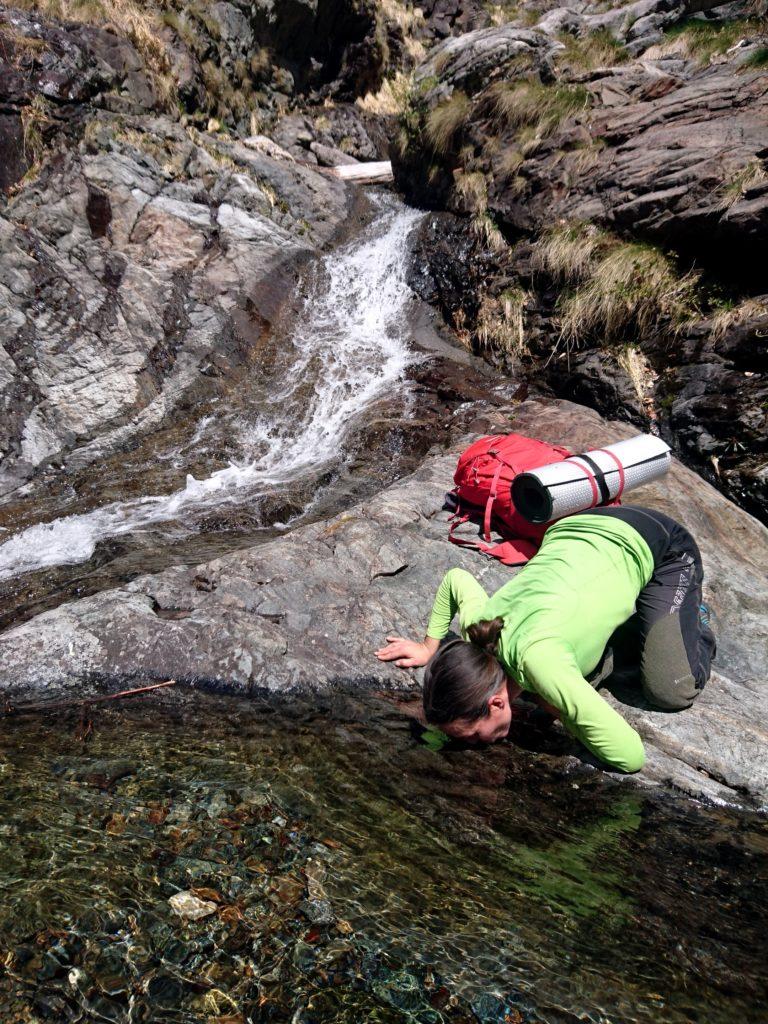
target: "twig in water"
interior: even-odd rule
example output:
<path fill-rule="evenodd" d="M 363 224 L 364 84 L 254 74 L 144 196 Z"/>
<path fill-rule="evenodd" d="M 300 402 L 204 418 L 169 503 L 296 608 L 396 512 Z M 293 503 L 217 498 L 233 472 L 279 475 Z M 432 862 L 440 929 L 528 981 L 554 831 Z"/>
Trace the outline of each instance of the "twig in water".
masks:
<path fill-rule="evenodd" d="M 4 711 L 4 717 L 27 713 L 42 713 L 79 707 L 138 695 L 159 689 L 176 685 L 176 680 L 168 680 L 163 682 L 157 683 L 142 687 L 122 691 L 112 694 L 94 696 L 78 700 L 60 701 L 51 701 L 14 706 L 6 700 Z"/>

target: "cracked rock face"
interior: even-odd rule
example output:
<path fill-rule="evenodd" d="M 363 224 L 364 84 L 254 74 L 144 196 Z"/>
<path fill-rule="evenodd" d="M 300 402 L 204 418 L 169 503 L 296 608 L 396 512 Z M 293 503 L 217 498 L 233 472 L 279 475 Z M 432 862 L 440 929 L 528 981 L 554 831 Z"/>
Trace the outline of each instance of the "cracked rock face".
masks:
<path fill-rule="evenodd" d="M 418 678 L 377 661 L 372 652 L 386 634 L 422 635 L 441 574 L 457 564 L 470 569 L 490 592 L 504 583 L 511 570 L 447 542 L 447 514 L 440 510 L 455 467 L 458 450 L 429 458 L 417 473 L 332 520 L 303 527 L 278 540 L 189 569 L 175 568 L 48 612 L 0 637 L 0 684 L 5 697 L 19 701 L 31 695 L 76 695 L 98 684 L 112 690 L 136 680 L 171 678 L 208 689 L 241 693 L 388 689 L 411 690 L 419 685 Z M 732 800 L 768 801 L 768 734 L 765 730 L 768 640 L 764 612 L 768 598 L 768 531 L 677 461 L 666 478 L 632 494 L 631 500 L 658 508 L 685 523 L 700 542 L 706 567 L 705 592 L 717 615 L 718 653 L 716 672 L 695 707 L 680 714 L 667 714 L 643 708 L 637 694 L 610 697 L 643 736 L 649 757 L 643 778 L 671 783 L 687 792 Z M 568 402 L 529 400 L 518 407 L 493 411 L 486 428 L 489 432 L 513 429 L 582 450 L 632 435 L 633 430 Z"/>
<path fill-rule="evenodd" d="M 509 225 L 523 228 L 552 222 L 554 218 L 586 219 L 687 251 L 695 248 L 702 262 L 717 265 L 734 256 L 743 262 L 746 251 L 755 255 L 768 234 L 768 185 L 762 183 L 729 197 L 728 185 L 743 168 L 759 164 L 767 147 L 765 125 L 768 114 L 768 85 L 763 73 L 737 73 L 732 65 L 718 65 L 692 72 L 661 61 L 654 67 L 620 67 L 595 78 L 587 87 L 598 105 L 585 134 L 575 127 L 561 139 L 543 147 L 522 172 L 527 184 L 517 195 L 498 186 L 491 206 Z M 588 161 L 584 157 L 583 147 L 598 146 Z"/>
<path fill-rule="evenodd" d="M 630 418 L 641 428 L 657 427 L 680 455 L 751 513 L 765 521 L 768 498 L 768 406 L 765 373 L 766 297 L 762 258 L 768 236 L 768 76 L 748 61 L 766 41 L 761 22 L 744 21 L 746 37 L 707 63 L 692 43 L 690 52 L 660 31 L 710 4 L 641 0 L 621 7 L 574 4 L 548 11 L 532 28 L 516 23 L 470 32 L 437 45 L 417 70 L 411 125 L 393 159 L 396 181 L 416 202 L 457 216 L 425 227 L 413 285 L 474 343 L 474 350 L 505 370 L 547 382 L 557 394 L 590 404 L 606 415 Z M 642 328 L 628 320 L 614 338 L 601 320 L 574 339 L 561 334 L 560 303 L 591 277 L 582 266 L 569 277 L 545 270 L 536 259 L 554 228 L 586 228 L 622 246 L 637 245 L 636 253 L 652 251 L 672 268 L 673 277 L 697 276 L 696 297 L 688 313 L 673 324 L 663 308 Z M 519 342 L 506 344 L 504 300 L 519 299 Z M 447 118 L 458 89 L 465 95 L 432 147 L 430 118 L 444 108 Z M 726 17 L 745 18 L 748 9 L 735 3 Z M 598 305 L 599 286 L 587 306 Z"/>
<path fill-rule="evenodd" d="M 158 425 L 210 367 L 213 356 L 233 364 L 242 359 L 266 327 L 249 298 L 275 268 L 326 243 L 348 213 L 343 184 L 283 157 L 183 128 L 163 117 L 132 119 L 103 114 L 90 126 L 89 142 L 55 162 L 9 203 L 0 220 L 0 387 L 5 413 L 0 431 L 0 488 L 7 491 L 23 482 L 45 462 L 63 460 L 76 449 L 80 466 Z"/>

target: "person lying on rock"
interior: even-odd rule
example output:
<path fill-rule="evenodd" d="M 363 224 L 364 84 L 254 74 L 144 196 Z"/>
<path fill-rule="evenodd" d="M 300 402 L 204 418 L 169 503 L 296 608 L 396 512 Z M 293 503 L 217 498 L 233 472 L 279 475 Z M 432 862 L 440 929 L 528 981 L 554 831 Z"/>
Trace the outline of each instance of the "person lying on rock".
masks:
<path fill-rule="evenodd" d="M 525 567 L 490 598 L 470 573 L 457 567 L 446 574 L 438 589 L 424 642 L 390 636 L 376 656 L 406 669 L 427 664 L 422 701 L 426 720 L 453 738 L 470 743 L 499 741 L 507 735 L 513 716 L 512 702 L 525 690 L 551 711 L 576 738 L 604 763 L 626 773 L 641 770 L 645 759 L 641 737 L 594 688 L 607 674 L 599 669 L 609 640 L 616 629 L 631 618 L 644 695 L 654 707 L 670 711 L 689 708 L 707 682 L 716 646 L 702 599 L 703 570 L 700 552 L 690 533 L 670 517 L 655 510 L 628 506 L 596 508 L 561 519 L 547 530 L 540 549 Z M 457 612 L 463 638 L 442 643 Z"/>

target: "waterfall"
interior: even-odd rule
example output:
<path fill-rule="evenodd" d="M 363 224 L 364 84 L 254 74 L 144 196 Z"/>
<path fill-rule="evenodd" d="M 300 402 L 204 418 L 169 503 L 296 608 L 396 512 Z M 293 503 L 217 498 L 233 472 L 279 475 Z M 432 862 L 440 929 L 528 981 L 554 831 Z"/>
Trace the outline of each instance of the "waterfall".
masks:
<path fill-rule="evenodd" d="M 303 303 L 291 340 L 295 358 L 289 370 L 258 410 L 254 420 L 240 426 L 238 442 L 245 455 L 199 480 L 188 474 L 185 486 L 173 493 L 112 503 L 83 514 L 63 517 L 28 527 L 0 545 L 0 580 L 47 567 L 88 561 L 99 541 L 136 532 L 152 525 L 181 520 L 194 529 L 194 516 L 221 505 L 253 499 L 280 486 L 317 473 L 318 469 L 335 461 L 354 421 L 375 401 L 399 384 L 412 357 L 408 349 L 405 311 L 412 294 L 405 280 L 405 253 L 409 232 L 422 215 L 385 194 L 373 197 L 378 209 L 374 220 L 362 235 L 322 259 Z"/>

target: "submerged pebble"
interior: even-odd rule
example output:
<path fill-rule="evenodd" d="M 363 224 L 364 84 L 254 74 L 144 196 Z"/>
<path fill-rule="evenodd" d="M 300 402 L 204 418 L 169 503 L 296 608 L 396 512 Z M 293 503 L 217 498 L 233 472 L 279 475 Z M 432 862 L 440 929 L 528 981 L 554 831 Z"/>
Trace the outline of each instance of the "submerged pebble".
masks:
<path fill-rule="evenodd" d="M 216 912 L 217 906 L 215 902 L 202 900 L 188 891 L 182 891 L 170 897 L 168 901 L 174 913 L 186 919 L 194 921 L 204 918 Z"/>
<path fill-rule="evenodd" d="M 331 904 L 326 900 L 309 899 L 301 902 L 300 909 L 310 922 L 314 924 L 330 924 L 334 922 L 335 918 Z"/>

